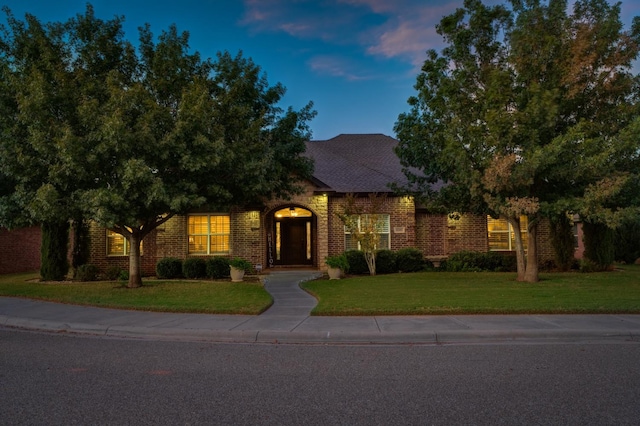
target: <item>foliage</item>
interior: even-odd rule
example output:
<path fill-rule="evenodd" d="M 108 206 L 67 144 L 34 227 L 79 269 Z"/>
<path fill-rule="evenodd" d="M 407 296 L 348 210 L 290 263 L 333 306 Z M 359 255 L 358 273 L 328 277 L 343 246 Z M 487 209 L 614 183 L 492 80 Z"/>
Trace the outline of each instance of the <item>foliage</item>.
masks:
<path fill-rule="evenodd" d="M 398 271 L 397 260 L 396 253 L 390 250 L 385 249 L 376 251 L 376 273 L 385 274 L 394 273 Z"/>
<path fill-rule="evenodd" d="M 205 259 L 197 257 L 192 257 L 185 259 L 182 265 L 182 274 L 185 278 L 190 279 L 197 279 L 206 277 L 207 267 Z"/>
<path fill-rule="evenodd" d="M 349 265 L 349 272 L 352 274 L 358 275 L 370 273 L 370 271 L 363 251 L 357 250 L 348 250 L 344 253 L 346 257 Z"/>
<path fill-rule="evenodd" d="M 210 278 L 217 279 L 228 277 L 230 274 L 229 263 L 229 259 L 225 257 L 217 256 L 206 259 L 206 276 Z"/>
<path fill-rule="evenodd" d="M 113 281 L 121 279 L 121 276 L 124 271 L 119 267 L 115 266 L 111 266 L 106 269 L 104 273 L 104 278 L 109 281 Z"/>
<path fill-rule="evenodd" d="M 615 230 L 615 259 L 624 263 L 631 264 L 640 258 L 640 217 L 637 218 L 626 220 Z"/>
<path fill-rule="evenodd" d="M 466 0 L 463 7 L 442 19 L 436 29 L 447 45 L 441 52 L 430 50 L 416 81 L 417 94 L 409 99 L 410 111 L 399 116 L 395 129 L 400 141 L 397 151 L 411 184 L 406 190 L 418 193 L 427 206 L 438 206 L 449 212 L 471 212 L 505 218 L 513 226 L 516 237 L 518 280 L 533 282 L 538 280 L 536 234 L 540 218 L 571 212 L 579 213 L 582 218 L 614 223 L 626 208 L 638 205 L 639 140 L 640 120 L 638 113 L 639 81 L 632 73 L 632 65 L 640 50 L 640 19 L 636 17 L 630 30 L 623 32 L 619 4 L 610 5 L 603 0 L 579 0 L 573 3 L 573 13 L 569 14 L 566 0 L 532 1 L 512 0 L 508 3 L 488 6 L 477 0 Z M 525 258 L 518 222 L 520 215 L 528 216 L 529 247 Z"/>
<path fill-rule="evenodd" d="M 397 267 L 399 271 L 404 272 L 416 272 L 420 271 L 424 268 L 425 262 L 423 254 L 419 249 L 415 248 L 405 248 L 398 250 L 396 254 L 397 258 Z"/>
<path fill-rule="evenodd" d="M 349 271 L 349 263 L 347 257 L 344 253 L 339 255 L 329 256 L 325 258 L 325 262 L 328 266 L 332 268 L 336 268 L 340 269 L 345 273 Z"/>
<path fill-rule="evenodd" d="M 22 23 L 8 12 L 8 26 L 0 36 L 0 123 L 3 130 L 0 142 L 0 173 L 15 184 L 15 193 L 7 195 L 0 187 L 0 215 L 22 212 L 31 220 L 70 219 L 78 213 L 126 237 L 130 247 L 128 287 L 141 286 L 140 245 L 143 238 L 174 215 L 205 206 L 216 210 L 272 197 L 285 197 L 301 191 L 300 181 L 311 175 L 312 161 L 302 156 L 310 133 L 307 122 L 315 116 L 311 103 L 297 111 L 279 106 L 286 90 L 281 84 L 269 85 L 260 67 L 240 54 L 218 53 L 215 60 L 201 58 L 199 52 L 190 52 L 188 34 L 172 26 L 155 38 L 148 25 L 140 28 L 137 50 L 125 37 L 122 16 L 108 21 L 97 19 L 90 4 L 85 12 L 65 22 L 43 25 L 31 14 Z"/>
<path fill-rule="evenodd" d="M 611 266 L 614 260 L 615 255 L 614 240 L 614 232 L 604 224 L 585 221 L 583 224 L 583 235 L 585 248 L 584 253 L 584 257 L 592 264 L 587 266 L 583 263 L 580 269 L 586 269 L 587 272 L 608 270 Z"/>
<path fill-rule="evenodd" d="M 513 256 L 496 252 L 484 252 L 463 251 L 450 255 L 443 269 L 449 272 L 479 272 L 483 271 L 490 272 L 512 272 L 516 270 L 515 259 Z"/>
<path fill-rule="evenodd" d="M 560 271 L 566 271 L 570 270 L 574 261 L 575 245 L 573 230 L 573 224 L 569 217 L 565 214 L 561 214 L 550 217 L 550 221 L 551 242 L 554 252 L 555 264 Z"/>
<path fill-rule="evenodd" d="M 386 194 L 381 195 L 370 193 L 366 201 L 360 200 L 353 194 L 347 194 L 342 208 L 335 213 L 342 222 L 349 232 L 350 236 L 356 240 L 367 264 L 370 275 L 376 275 L 376 258 L 375 254 L 380 242 L 380 228 L 382 224 L 380 216 L 386 202 Z"/>
<path fill-rule="evenodd" d="M 41 278 L 46 281 L 60 281 L 64 280 L 69 268 L 67 257 L 68 236 L 69 230 L 69 223 L 65 221 L 59 222 L 46 222 L 42 224 L 41 266 L 40 270 Z"/>
<path fill-rule="evenodd" d="M 159 279 L 174 279 L 182 277 L 182 260 L 177 258 L 167 257 L 159 260 L 156 265 L 156 274 Z"/>
<path fill-rule="evenodd" d="M 98 277 L 98 271 L 99 273 L 98 267 L 92 264 L 83 264 L 75 269 L 74 280 L 85 282 L 96 281 Z"/>
<path fill-rule="evenodd" d="M 229 265 L 235 269 L 244 270 L 245 272 L 249 272 L 252 268 L 252 264 L 247 260 L 239 257 L 235 257 L 229 261 Z"/>

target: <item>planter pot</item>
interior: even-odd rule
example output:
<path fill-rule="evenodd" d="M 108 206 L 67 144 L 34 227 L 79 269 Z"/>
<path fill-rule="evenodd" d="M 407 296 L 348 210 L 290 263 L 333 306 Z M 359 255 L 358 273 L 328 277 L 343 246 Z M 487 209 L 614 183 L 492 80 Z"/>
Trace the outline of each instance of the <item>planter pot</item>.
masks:
<path fill-rule="evenodd" d="M 340 279 L 342 274 L 342 270 L 339 268 L 335 268 L 329 267 L 328 270 L 329 279 L 332 280 L 336 279 Z"/>
<path fill-rule="evenodd" d="M 231 281 L 234 282 L 242 282 L 245 272 L 243 269 L 239 269 L 235 268 L 232 266 L 230 266 L 230 271 Z"/>

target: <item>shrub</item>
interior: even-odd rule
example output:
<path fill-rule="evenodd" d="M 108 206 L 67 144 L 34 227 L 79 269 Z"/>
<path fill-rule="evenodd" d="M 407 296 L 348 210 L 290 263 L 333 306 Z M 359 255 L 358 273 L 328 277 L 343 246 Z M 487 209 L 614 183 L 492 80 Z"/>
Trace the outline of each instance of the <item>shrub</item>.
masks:
<path fill-rule="evenodd" d="M 393 273 L 397 272 L 397 259 L 396 255 L 393 251 L 384 249 L 385 250 L 378 250 L 376 253 L 376 273 L 384 274 Z"/>
<path fill-rule="evenodd" d="M 113 281 L 120 279 L 120 276 L 123 271 L 122 269 L 116 266 L 112 266 L 108 268 L 107 268 L 104 274 L 106 280 Z"/>
<path fill-rule="evenodd" d="M 197 279 L 206 277 L 206 261 L 202 258 L 196 257 L 185 259 L 182 265 L 182 273 L 185 278 L 192 279 Z"/>
<path fill-rule="evenodd" d="M 640 256 L 640 218 L 636 218 L 631 220 L 625 220 L 615 233 L 615 260 L 629 264 L 633 264 Z"/>
<path fill-rule="evenodd" d="M 445 267 L 446 271 L 453 272 L 477 272 L 481 271 L 500 272 L 516 271 L 516 258 L 512 255 L 495 252 L 484 252 L 462 251 L 450 256 L 447 260 Z"/>
<path fill-rule="evenodd" d="M 42 224 L 41 249 L 41 264 L 40 273 L 43 280 L 48 281 L 60 281 L 64 280 L 69 269 L 69 264 L 67 259 L 69 223 L 66 220 L 61 222 L 46 222 Z"/>
<path fill-rule="evenodd" d="M 75 276 L 74 278 L 78 281 L 96 281 L 98 276 L 98 269 L 96 265 L 90 264 L 84 264 L 75 269 Z"/>
<path fill-rule="evenodd" d="M 346 256 L 343 252 L 343 254 L 332 256 L 325 258 L 325 263 L 331 268 L 337 268 L 341 269 L 345 273 L 349 271 L 349 264 Z"/>
<path fill-rule="evenodd" d="M 613 261 L 615 256 L 614 237 L 614 232 L 604 224 L 585 222 L 583 224 L 584 242 L 585 246 L 584 257 L 592 262 L 594 269 L 603 271 L 608 270 Z"/>
<path fill-rule="evenodd" d="M 129 271 L 127 270 L 120 270 L 120 272 L 117 278 L 118 278 L 119 281 L 128 281 L 129 279 Z"/>
<path fill-rule="evenodd" d="M 357 250 L 349 250 L 344 253 L 347 259 L 349 266 L 349 272 L 356 275 L 369 274 L 370 272 L 364 256 L 364 252 Z"/>
<path fill-rule="evenodd" d="M 251 263 L 247 260 L 242 258 L 236 257 L 229 261 L 230 266 L 232 266 L 237 269 L 244 270 L 245 272 L 249 272 L 252 268 L 252 267 Z"/>
<path fill-rule="evenodd" d="M 219 279 L 229 277 L 230 273 L 229 263 L 229 259 L 225 257 L 215 256 L 206 260 L 206 276 L 213 279 Z"/>
<path fill-rule="evenodd" d="M 175 258 L 168 257 L 159 260 L 156 266 L 156 274 L 158 278 L 163 279 L 171 279 L 180 278 L 182 274 L 182 260 Z"/>
<path fill-rule="evenodd" d="M 402 272 L 415 272 L 423 270 L 425 263 L 423 253 L 419 249 L 415 248 L 405 248 L 397 251 L 396 255 L 397 261 L 397 269 Z"/>

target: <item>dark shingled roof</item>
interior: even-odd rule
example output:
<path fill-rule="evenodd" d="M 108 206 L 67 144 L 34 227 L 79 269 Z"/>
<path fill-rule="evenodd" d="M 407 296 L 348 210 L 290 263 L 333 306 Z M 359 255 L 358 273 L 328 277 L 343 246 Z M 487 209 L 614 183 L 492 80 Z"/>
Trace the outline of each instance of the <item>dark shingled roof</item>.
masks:
<path fill-rule="evenodd" d="M 341 134 L 331 139 L 323 141 L 310 141 L 306 143 L 306 156 L 313 159 L 315 163 L 314 178 L 326 186 L 328 190 L 344 193 L 354 192 L 392 192 L 389 187 L 389 183 L 396 183 L 402 186 L 408 181 L 403 173 L 401 164 L 393 149 L 398 143 L 397 139 L 381 134 Z"/>

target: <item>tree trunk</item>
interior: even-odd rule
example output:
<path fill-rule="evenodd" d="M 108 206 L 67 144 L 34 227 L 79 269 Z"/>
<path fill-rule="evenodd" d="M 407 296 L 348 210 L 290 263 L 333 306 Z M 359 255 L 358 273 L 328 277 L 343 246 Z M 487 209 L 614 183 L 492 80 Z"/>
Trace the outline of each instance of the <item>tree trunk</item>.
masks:
<path fill-rule="evenodd" d="M 370 272 L 370 275 L 376 275 L 375 253 L 376 252 L 373 252 L 365 251 L 364 254 L 366 262 Z"/>
<path fill-rule="evenodd" d="M 511 225 L 514 235 L 516 247 L 517 273 L 517 281 L 521 282 L 525 281 L 526 273 L 526 268 L 527 268 L 523 244 L 520 229 L 520 223 L 519 218 L 507 218 L 508 223 Z"/>
<path fill-rule="evenodd" d="M 538 224 L 535 219 L 529 222 L 527 231 L 528 233 L 528 241 L 527 260 L 526 271 L 524 277 L 525 282 L 535 283 L 539 281 L 538 261 L 537 250 L 537 236 Z"/>
<path fill-rule="evenodd" d="M 129 255 L 129 280 L 127 286 L 129 288 L 137 288 L 142 286 L 141 273 L 141 267 L 140 248 L 141 238 L 136 232 L 129 234 L 128 238 L 130 254 Z"/>

